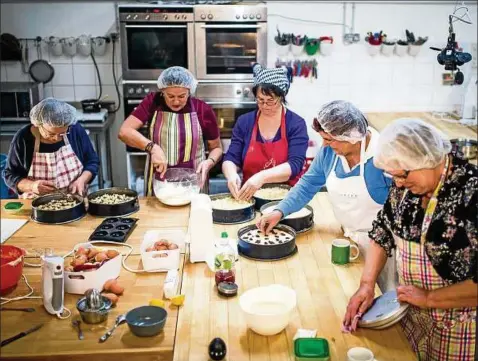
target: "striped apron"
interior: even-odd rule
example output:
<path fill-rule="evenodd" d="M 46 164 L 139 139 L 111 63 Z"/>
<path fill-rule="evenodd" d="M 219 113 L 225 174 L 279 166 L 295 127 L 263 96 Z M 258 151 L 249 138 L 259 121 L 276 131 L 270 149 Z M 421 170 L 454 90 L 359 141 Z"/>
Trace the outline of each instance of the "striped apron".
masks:
<path fill-rule="evenodd" d="M 81 162 L 73 150 L 66 134 L 63 138 L 65 145 L 55 152 L 49 153 L 40 153 L 40 135 L 37 128 L 33 127 L 32 132 L 35 137 L 35 142 L 32 163 L 29 170 L 28 179 L 33 180 L 43 180 L 52 181 L 57 189 L 61 190 L 66 188 L 76 179 L 82 174 L 83 166 Z M 35 196 L 32 192 L 23 193 L 21 198 L 31 198 Z"/>
<path fill-rule="evenodd" d="M 189 101 L 191 105 L 191 113 L 179 113 L 163 111 L 155 111 L 149 127 L 149 139 L 160 146 L 166 155 L 168 164 L 168 168 L 187 168 L 196 169 L 200 162 L 205 160 L 205 146 L 202 131 L 196 111 L 193 103 Z M 149 155 L 148 156 L 145 172 L 145 182 L 146 196 L 153 196 L 153 181 L 154 177 L 160 177 L 156 174 Z"/>
<path fill-rule="evenodd" d="M 411 305 L 407 314 L 401 321 L 405 334 L 420 361 L 475 361 L 476 317 L 477 307 L 471 307 L 451 309 L 422 309 Z M 437 202 L 437 194 L 443 184 L 448 166 L 447 161 L 439 184 L 428 204 L 423 222 L 420 244 L 405 240 L 394 234 L 397 250 L 396 258 L 400 285 L 410 285 L 429 290 L 445 287 L 450 285 L 437 273 L 429 259 L 425 249 L 425 236 L 430 225 Z"/>

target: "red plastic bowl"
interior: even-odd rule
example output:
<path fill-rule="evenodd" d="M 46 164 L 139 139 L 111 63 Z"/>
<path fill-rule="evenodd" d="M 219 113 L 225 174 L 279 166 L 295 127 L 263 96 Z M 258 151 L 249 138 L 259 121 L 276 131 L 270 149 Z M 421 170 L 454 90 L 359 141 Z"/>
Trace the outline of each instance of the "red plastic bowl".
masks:
<path fill-rule="evenodd" d="M 7 294 L 15 289 L 22 275 L 24 263 L 25 250 L 14 246 L 8 245 L 0 245 L 0 295 L 4 295 Z"/>

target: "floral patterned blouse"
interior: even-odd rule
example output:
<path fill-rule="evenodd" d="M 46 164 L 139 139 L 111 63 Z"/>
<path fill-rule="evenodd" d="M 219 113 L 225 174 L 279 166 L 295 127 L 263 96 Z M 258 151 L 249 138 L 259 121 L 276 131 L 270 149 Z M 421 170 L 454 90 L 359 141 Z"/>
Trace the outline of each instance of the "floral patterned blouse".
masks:
<path fill-rule="evenodd" d="M 477 284 L 478 255 L 478 167 L 468 162 L 455 153 L 451 153 L 452 157 L 452 174 L 448 176 L 437 197 L 437 205 L 426 236 L 425 246 L 426 252 L 437 273 L 448 283 L 452 284 L 471 279 Z M 389 257 L 396 246 L 392 233 L 405 240 L 420 243 L 421 229 L 425 212 L 421 204 L 421 197 L 410 192 L 405 193 L 405 189 L 393 185 L 387 200 L 383 208 L 378 214 L 369 235 L 371 239 L 384 248 Z"/>

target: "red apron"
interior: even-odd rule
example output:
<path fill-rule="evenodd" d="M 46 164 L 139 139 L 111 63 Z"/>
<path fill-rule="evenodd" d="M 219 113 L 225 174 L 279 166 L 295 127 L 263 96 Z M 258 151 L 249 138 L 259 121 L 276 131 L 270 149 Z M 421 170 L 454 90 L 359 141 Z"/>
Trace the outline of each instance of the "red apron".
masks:
<path fill-rule="evenodd" d="M 243 183 L 244 183 L 255 174 L 263 170 L 275 167 L 288 161 L 288 143 L 286 134 L 285 111 L 283 106 L 281 117 L 281 123 L 280 127 L 281 131 L 281 136 L 280 140 L 271 142 L 257 142 L 258 122 L 260 114 L 258 110 L 256 118 L 249 145 L 243 164 Z M 296 184 L 303 173 L 303 171 L 293 179 L 286 182 L 292 186 Z"/>

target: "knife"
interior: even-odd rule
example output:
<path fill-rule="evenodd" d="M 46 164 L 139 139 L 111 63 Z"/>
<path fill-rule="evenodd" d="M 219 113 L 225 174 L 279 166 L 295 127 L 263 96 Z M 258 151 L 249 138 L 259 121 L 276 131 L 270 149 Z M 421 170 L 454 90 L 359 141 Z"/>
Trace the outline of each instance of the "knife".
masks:
<path fill-rule="evenodd" d="M 44 324 L 40 324 L 38 325 L 33 327 L 26 331 L 24 331 L 10 338 L 1 341 L 0 347 L 2 347 L 25 336 L 40 329 L 43 325 Z"/>

